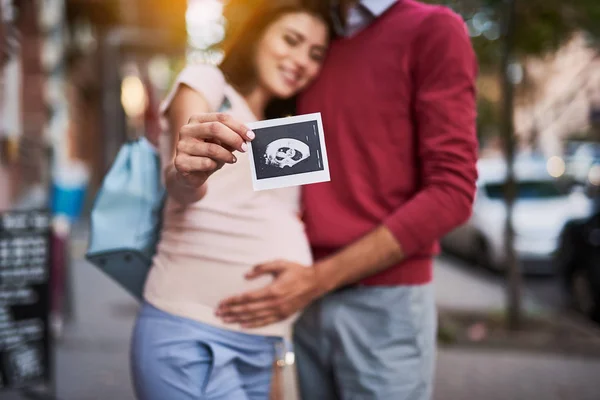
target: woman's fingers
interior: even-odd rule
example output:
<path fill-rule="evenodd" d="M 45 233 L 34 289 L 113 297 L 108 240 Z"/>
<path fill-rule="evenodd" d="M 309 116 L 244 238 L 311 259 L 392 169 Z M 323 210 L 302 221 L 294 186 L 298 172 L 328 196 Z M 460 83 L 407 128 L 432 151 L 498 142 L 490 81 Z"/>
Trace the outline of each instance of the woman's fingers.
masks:
<path fill-rule="evenodd" d="M 246 141 L 252 141 L 255 137 L 254 132 L 249 129 L 246 125 L 234 119 L 231 115 L 223 113 L 216 113 L 212 114 L 204 114 L 204 117 L 200 116 L 200 121 L 204 118 L 210 121 L 214 118 L 218 122 L 228 127 L 235 132 Z"/>
<path fill-rule="evenodd" d="M 210 174 L 221 168 L 223 164 L 209 158 L 205 157 L 196 157 L 185 154 L 178 154 L 175 158 L 174 163 L 176 170 L 184 175 L 194 174 L 201 173 L 206 173 Z"/>
<path fill-rule="evenodd" d="M 238 134 L 226 126 L 218 122 L 206 122 L 202 123 L 191 123 L 182 127 L 180 131 L 180 139 L 195 139 L 201 141 L 209 141 L 215 143 L 221 143 L 239 151 L 244 152 L 247 150 L 247 144 Z"/>
<path fill-rule="evenodd" d="M 204 142 L 192 139 L 183 140 L 179 141 L 177 150 L 178 154 L 184 154 L 195 157 L 205 157 L 213 160 L 219 163 L 225 163 L 232 164 L 236 162 L 236 158 L 229 149 L 224 148 L 222 145 L 216 143 Z"/>
<path fill-rule="evenodd" d="M 248 129 L 245 125 L 238 122 L 229 115 L 220 113 L 212 114 L 200 114 L 191 117 L 189 123 L 182 128 L 181 135 L 207 141 L 217 141 L 224 145 L 243 152 L 247 151 L 247 146 L 246 141 L 254 139 L 254 133 Z"/>
<path fill-rule="evenodd" d="M 245 152 L 248 148 L 246 141 L 254 139 L 254 134 L 245 125 L 240 123 L 229 115 L 221 113 L 208 113 L 192 116 L 187 124 L 181 128 L 177 148 L 175 160 L 175 169 L 185 175 L 197 173 L 205 173 L 210 174 L 221 168 L 225 163 L 232 164 L 237 161 L 233 153 L 235 151 Z"/>

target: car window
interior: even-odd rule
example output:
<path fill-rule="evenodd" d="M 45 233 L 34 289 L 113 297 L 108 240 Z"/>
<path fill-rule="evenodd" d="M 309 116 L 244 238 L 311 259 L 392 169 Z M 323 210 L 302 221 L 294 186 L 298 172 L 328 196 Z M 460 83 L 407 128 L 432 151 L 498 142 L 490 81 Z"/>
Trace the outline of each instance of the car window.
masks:
<path fill-rule="evenodd" d="M 574 159 L 596 159 L 600 158 L 600 146 L 589 144 L 580 146 L 573 154 Z"/>
<path fill-rule="evenodd" d="M 546 199 L 564 196 L 569 194 L 554 181 L 521 181 L 517 183 L 517 199 L 525 200 L 530 199 Z M 504 199 L 504 182 L 501 183 L 491 183 L 485 184 L 484 189 L 488 198 L 493 199 Z"/>

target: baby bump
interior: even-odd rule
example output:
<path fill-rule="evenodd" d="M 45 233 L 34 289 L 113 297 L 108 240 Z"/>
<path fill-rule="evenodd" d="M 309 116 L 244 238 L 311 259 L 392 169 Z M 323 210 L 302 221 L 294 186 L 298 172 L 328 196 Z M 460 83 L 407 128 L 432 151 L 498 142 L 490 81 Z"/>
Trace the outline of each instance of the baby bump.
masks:
<path fill-rule="evenodd" d="M 192 301 L 213 308 L 226 297 L 239 294 L 266 286 L 271 280 L 272 276 L 265 276 L 250 280 L 245 279 L 245 274 L 258 264 L 280 259 L 295 262 L 311 268 L 312 262 L 310 248 L 301 223 L 280 220 L 278 221 L 263 221 L 251 231 L 243 229 L 230 229 L 226 231 L 219 229 L 204 230 L 205 235 L 198 235 L 201 231 L 196 231 L 194 235 L 181 232 L 164 236 L 154 261 L 153 272 L 153 286 L 160 285 L 161 292 L 172 301 Z M 201 240 L 193 241 L 192 237 L 197 235 Z"/>
<path fill-rule="evenodd" d="M 195 212 L 192 218 L 166 218 L 163 233 L 145 289 L 146 299 L 177 315 L 188 317 L 219 326 L 222 322 L 214 316 L 214 311 L 220 301 L 228 297 L 264 287 L 273 279 L 270 275 L 251 280 L 245 279 L 245 274 L 258 264 L 279 259 L 288 260 L 312 268 L 312 257 L 302 222 L 294 213 L 272 210 L 268 213 L 253 213 L 249 210 L 234 215 L 229 212 Z M 269 335 L 284 335 L 294 317 L 268 329 Z"/>
<path fill-rule="evenodd" d="M 193 210 L 180 217 L 166 218 L 158 251 L 168 253 L 173 256 L 197 257 L 199 261 L 215 261 L 222 265 L 241 266 L 250 266 L 277 259 L 283 259 L 306 265 L 312 264 L 310 248 L 302 221 L 291 212 L 279 212 L 275 210 L 260 213 L 256 212 L 222 213 L 204 210 Z"/>

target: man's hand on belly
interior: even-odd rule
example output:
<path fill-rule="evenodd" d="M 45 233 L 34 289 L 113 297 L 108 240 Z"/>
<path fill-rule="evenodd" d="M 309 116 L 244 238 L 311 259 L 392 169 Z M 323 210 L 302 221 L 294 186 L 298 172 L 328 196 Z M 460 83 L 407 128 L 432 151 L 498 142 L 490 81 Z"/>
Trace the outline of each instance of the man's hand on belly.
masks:
<path fill-rule="evenodd" d="M 401 262 L 404 258 L 402 247 L 388 228 L 382 225 L 334 255 L 317 263 L 310 268 L 295 263 L 284 261 L 277 261 L 257 266 L 246 276 L 249 280 L 268 273 L 274 277 L 273 282 L 262 289 L 228 298 L 220 304 L 216 312 L 226 323 L 240 323 L 247 328 L 258 328 L 280 321 L 299 311 L 318 298 L 338 288 L 351 284 Z"/>
<path fill-rule="evenodd" d="M 317 269 L 286 261 L 276 261 L 256 266 L 251 272 L 246 275 L 246 279 L 254 279 L 265 274 L 274 276 L 273 282 L 264 288 L 237 296 L 231 297 L 221 302 L 215 314 L 226 323 L 239 323 L 245 328 L 256 328 L 266 326 L 285 319 L 301 310 L 325 292 L 319 285 Z"/>

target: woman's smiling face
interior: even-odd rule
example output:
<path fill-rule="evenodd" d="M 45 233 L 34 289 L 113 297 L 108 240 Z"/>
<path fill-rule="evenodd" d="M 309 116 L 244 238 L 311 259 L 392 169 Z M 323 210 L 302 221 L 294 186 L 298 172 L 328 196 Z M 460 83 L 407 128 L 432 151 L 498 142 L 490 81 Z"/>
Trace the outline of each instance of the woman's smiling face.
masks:
<path fill-rule="evenodd" d="M 303 89 L 316 78 L 320 70 L 327 49 L 328 39 L 328 28 L 322 20 L 306 12 L 291 12 L 282 16 L 270 25 L 266 30 L 258 44 L 255 59 L 258 83 L 273 97 L 285 99 L 293 96 Z"/>

